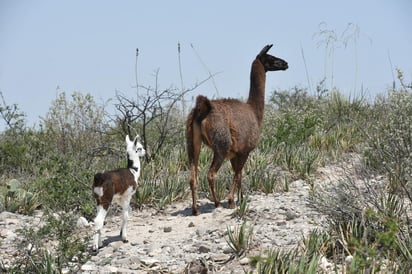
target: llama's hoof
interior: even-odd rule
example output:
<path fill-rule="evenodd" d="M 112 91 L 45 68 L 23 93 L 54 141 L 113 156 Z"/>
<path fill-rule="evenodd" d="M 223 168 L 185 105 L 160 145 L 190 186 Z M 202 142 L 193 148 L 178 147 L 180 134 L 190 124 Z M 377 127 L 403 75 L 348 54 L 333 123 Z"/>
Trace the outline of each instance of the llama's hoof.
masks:
<path fill-rule="evenodd" d="M 228 203 L 228 208 L 230 209 L 234 209 L 236 206 L 235 202 L 233 200 L 229 200 Z"/>
<path fill-rule="evenodd" d="M 196 208 L 197 209 L 192 209 L 192 212 L 193 216 L 197 216 L 200 215 L 200 211 Z"/>
<path fill-rule="evenodd" d="M 92 252 L 96 254 L 99 252 L 99 248 L 94 246 L 93 248 L 92 246 Z"/>
<path fill-rule="evenodd" d="M 120 236 L 122 240 L 123 243 L 127 243 L 128 241 L 125 236 L 124 238 L 123 235 L 122 231 L 120 231 Z"/>
<path fill-rule="evenodd" d="M 220 208 L 221 206 L 220 202 L 215 202 L 215 206 L 216 208 Z"/>

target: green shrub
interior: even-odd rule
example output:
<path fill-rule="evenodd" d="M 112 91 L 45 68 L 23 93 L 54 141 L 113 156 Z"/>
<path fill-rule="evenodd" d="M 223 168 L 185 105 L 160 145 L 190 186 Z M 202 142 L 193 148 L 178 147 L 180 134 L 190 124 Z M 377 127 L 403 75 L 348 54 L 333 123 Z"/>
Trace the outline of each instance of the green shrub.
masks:
<path fill-rule="evenodd" d="M 37 226 L 27 226 L 21 229 L 19 233 L 21 234 L 19 245 L 19 256 L 13 267 L 9 269 L 10 273 L 61 273 L 63 269 L 69 270 L 73 272 L 79 271 L 80 266 L 88 260 L 89 256 L 87 249 L 91 236 L 84 233 L 79 233 L 76 227 L 76 217 L 72 214 L 68 212 L 46 212 L 42 219 L 45 221 Z"/>
<path fill-rule="evenodd" d="M 41 205 L 38 193 L 32 193 L 24 189 L 20 182 L 15 179 L 11 179 L 6 185 L 6 187 L 0 187 L 0 211 L 6 210 L 6 211 L 19 213 L 29 215 L 33 213 Z"/>
<path fill-rule="evenodd" d="M 408 208 L 404 206 L 404 198 L 396 194 L 387 193 L 385 188 L 381 186 L 382 182 L 371 181 L 363 177 L 363 183 L 349 179 L 340 181 L 339 185 L 324 192 L 313 193 L 311 203 L 328 219 L 327 232 L 330 237 L 328 241 L 326 255 L 337 263 L 345 261 L 345 257 L 349 255 L 353 256 L 353 260 L 350 265 L 351 273 L 376 271 L 384 269 L 390 272 L 398 272 L 400 266 L 407 274 L 412 268 L 409 249 L 411 245 L 410 227 L 412 223 L 408 218 Z"/>
<path fill-rule="evenodd" d="M 67 211 L 78 212 L 82 215 L 90 216 L 94 215 L 94 202 L 92 190 L 92 182 L 93 174 L 91 171 L 82 169 L 77 163 L 76 161 L 62 155 L 62 158 L 54 158 L 44 170 L 43 176 L 36 180 L 33 187 L 34 191 L 42 197 L 42 204 L 45 209 L 52 209 L 57 211 L 62 210 Z"/>
<path fill-rule="evenodd" d="M 270 104 L 266 108 L 263 128 L 258 150 L 264 151 L 265 155 L 274 154 L 271 158 L 276 164 L 290 171 L 295 177 L 306 178 L 310 177 L 319 166 L 325 163 L 326 159 L 334 160 L 344 153 L 354 151 L 357 145 L 362 143 L 360 125 L 368 114 L 368 107 L 363 99 L 347 99 L 337 91 L 329 92 L 319 83 L 317 96 L 309 95 L 305 89 L 295 88 L 289 91 L 273 92 L 269 100 Z"/>
<path fill-rule="evenodd" d="M 365 151 L 365 156 L 369 165 L 379 171 L 388 175 L 391 190 L 395 192 L 403 192 L 412 198 L 412 96 L 412 88 L 390 91 L 387 97 L 379 97 L 375 103 L 370 129 L 366 133 L 368 147 Z"/>

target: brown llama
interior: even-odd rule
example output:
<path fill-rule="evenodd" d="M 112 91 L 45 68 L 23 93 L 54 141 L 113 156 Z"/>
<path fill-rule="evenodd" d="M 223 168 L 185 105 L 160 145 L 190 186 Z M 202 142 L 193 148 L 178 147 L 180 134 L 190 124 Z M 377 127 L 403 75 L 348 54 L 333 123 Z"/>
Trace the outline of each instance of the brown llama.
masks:
<path fill-rule="evenodd" d="M 272 45 L 267 45 L 261 51 L 253 62 L 251 67 L 249 96 L 247 102 L 245 103 L 235 99 L 225 99 L 211 100 L 201 95 L 197 97 L 195 106 L 189 115 L 187 121 L 187 146 L 190 169 L 190 184 L 192 195 L 192 209 L 193 215 L 200 215 L 197 205 L 197 192 L 198 162 L 202 142 L 212 149 L 214 154 L 212 162 L 207 177 L 216 208 L 220 206 L 220 202 L 217 197 L 215 188 L 216 174 L 223 163 L 225 159 L 229 159 L 235 174 L 233 180 L 228 197 L 228 208 L 235 208 L 234 197 L 234 191 L 237 186 L 238 201 L 241 201 L 242 197 L 241 181 L 242 177 L 242 170 L 247 159 L 251 151 L 256 147 L 258 140 L 262 123 L 265 101 L 265 90 L 266 72 L 271 71 L 284 70 L 288 69 L 288 63 L 281 59 L 271 55 L 267 54 Z"/>

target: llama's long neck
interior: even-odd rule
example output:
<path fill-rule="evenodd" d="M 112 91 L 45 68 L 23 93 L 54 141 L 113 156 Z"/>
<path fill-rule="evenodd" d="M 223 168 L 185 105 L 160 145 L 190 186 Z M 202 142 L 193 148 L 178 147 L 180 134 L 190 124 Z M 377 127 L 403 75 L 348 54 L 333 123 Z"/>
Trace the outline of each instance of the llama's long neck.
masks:
<path fill-rule="evenodd" d="M 256 115 L 258 122 L 260 128 L 262 122 L 265 103 L 265 91 L 266 73 L 264 68 L 261 62 L 257 59 L 255 59 L 252 64 L 251 72 L 250 77 L 250 88 L 249 95 L 247 103 L 252 106 Z"/>
<path fill-rule="evenodd" d="M 137 172 L 139 171 L 140 167 L 140 162 L 138 158 L 136 159 L 130 158 L 128 155 L 127 159 L 128 161 L 127 168 L 132 169 Z"/>
<path fill-rule="evenodd" d="M 128 155 L 128 167 L 134 178 L 134 180 L 136 183 L 137 185 L 140 175 L 140 161 L 138 157 L 135 158 L 137 159 L 130 158 Z"/>

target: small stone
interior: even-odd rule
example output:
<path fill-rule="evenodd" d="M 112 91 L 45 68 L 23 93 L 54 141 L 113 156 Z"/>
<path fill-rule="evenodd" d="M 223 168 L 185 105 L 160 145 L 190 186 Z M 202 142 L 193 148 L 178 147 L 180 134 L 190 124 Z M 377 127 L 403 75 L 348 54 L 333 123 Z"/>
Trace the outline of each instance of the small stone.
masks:
<path fill-rule="evenodd" d="M 221 262 L 228 261 L 230 258 L 231 257 L 226 254 L 215 254 L 217 255 L 213 255 L 213 257 L 212 257 L 214 262 Z"/>
<path fill-rule="evenodd" d="M 149 266 L 155 264 L 160 262 L 156 259 L 152 258 L 141 258 L 141 262 L 146 265 Z"/>
<path fill-rule="evenodd" d="M 324 257 L 322 257 L 320 261 L 319 265 L 322 270 L 326 272 L 328 269 L 332 268 L 333 264 L 327 261 L 328 260 Z"/>
<path fill-rule="evenodd" d="M 199 245 L 198 251 L 201 253 L 207 253 L 211 251 L 211 249 L 209 247 L 202 245 L 200 247 Z"/>
<path fill-rule="evenodd" d="M 196 235 L 200 237 L 201 237 L 206 234 L 206 230 L 202 229 L 197 229 L 196 231 Z"/>
<path fill-rule="evenodd" d="M 116 260 L 116 264 L 119 265 L 129 265 L 130 263 L 130 258 L 128 257 L 124 258 L 120 258 Z"/>
<path fill-rule="evenodd" d="M 170 253 L 174 251 L 176 249 L 172 246 L 163 246 L 162 248 L 163 252 L 168 253 Z"/>
<path fill-rule="evenodd" d="M 97 269 L 95 265 L 85 264 L 81 266 L 81 270 L 84 271 L 97 271 Z"/>
<path fill-rule="evenodd" d="M 156 247 L 158 248 L 155 248 L 151 250 L 150 251 L 148 254 L 150 257 L 157 257 L 164 252 L 163 251 L 160 247 Z"/>
<path fill-rule="evenodd" d="M 114 242 L 110 243 L 110 245 L 113 249 L 114 252 L 118 250 L 118 249 L 124 245 L 124 243 L 119 241 L 118 242 Z"/>
<path fill-rule="evenodd" d="M 172 227 L 164 227 L 164 232 L 167 233 L 172 231 Z"/>
<path fill-rule="evenodd" d="M 130 268 L 118 267 L 120 268 L 114 268 L 113 271 L 108 272 L 110 273 L 130 273 L 132 272 Z"/>
<path fill-rule="evenodd" d="M 275 223 L 277 224 L 275 225 L 279 226 L 283 226 L 287 224 L 287 222 L 285 221 L 280 221 Z"/>
<path fill-rule="evenodd" d="M 296 213 L 290 210 L 287 210 L 285 214 L 286 218 L 287 221 L 295 219 L 299 217 L 299 214 Z"/>
<path fill-rule="evenodd" d="M 245 265 L 249 264 L 249 258 L 247 257 L 245 257 L 241 259 L 240 258 L 239 262 L 241 265 Z"/>
<path fill-rule="evenodd" d="M 195 224 L 192 222 L 190 222 L 188 226 L 189 227 L 195 227 Z"/>
<path fill-rule="evenodd" d="M 123 272 L 118 272 L 118 268 L 117 267 L 108 265 L 109 266 L 106 266 L 102 269 L 101 270 L 102 273 L 125 273 Z"/>
<path fill-rule="evenodd" d="M 10 230 L 6 229 L 2 229 L 0 232 L 0 237 L 3 238 L 9 238 L 9 240 L 14 240 L 17 236 L 17 234 Z"/>
<path fill-rule="evenodd" d="M 223 253 L 226 254 L 232 254 L 233 252 L 233 251 L 230 247 L 226 247 L 228 248 L 223 249 Z"/>

